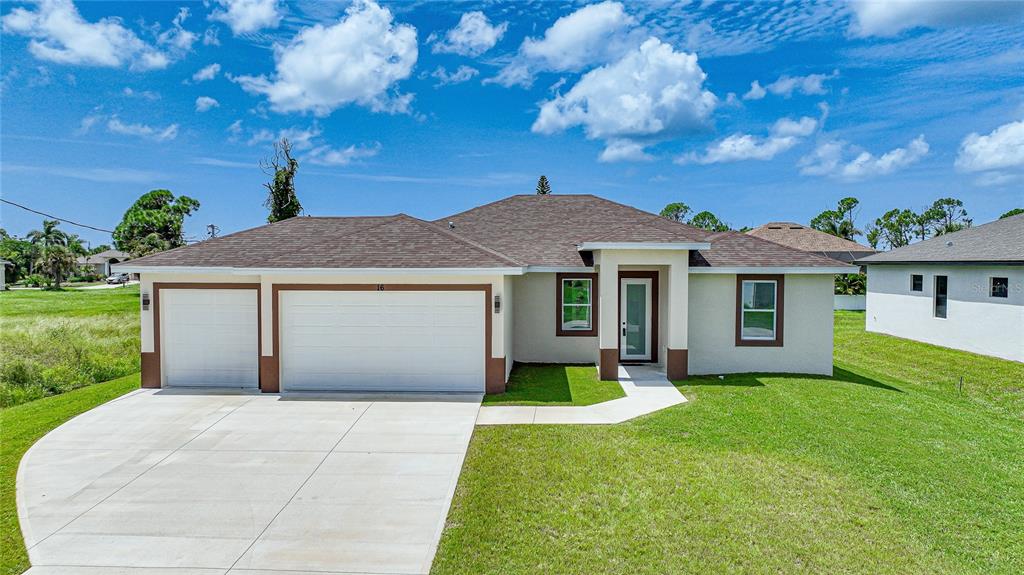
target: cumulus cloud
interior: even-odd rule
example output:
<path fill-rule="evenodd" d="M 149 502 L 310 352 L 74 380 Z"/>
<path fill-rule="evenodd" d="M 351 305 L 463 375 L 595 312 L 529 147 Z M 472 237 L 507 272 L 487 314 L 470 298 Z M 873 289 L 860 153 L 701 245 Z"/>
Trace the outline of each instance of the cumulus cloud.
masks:
<path fill-rule="evenodd" d="M 219 63 L 214 63 L 204 67 L 192 75 L 192 81 L 197 83 L 214 79 L 219 74 L 221 67 Z"/>
<path fill-rule="evenodd" d="M 466 82 L 479 74 L 478 70 L 469 66 L 461 65 L 455 71 L 449 72 L 444 66 L 438 66 L 429 76 L 435 78 L 437 81 L 434 86 L 439 87 L 446 85 Z"/>
<path fill-rule="evenodd" d="M 827 93 L 825 86 L 825 81 L 838 77 L 839 71 L 835 70 L 830 74 L 812 74 L 804 76 L 792 76 L 784 75 L 766 86 L 762 86 L 758 81 L 752 82 L 750 90 L 742 97 L 746 100 L 760 100 L 770 93 L 774 95 L 789 98 L 795 93 L 806 95 L 822 95 Z"/>
<path fill-rule="evenodd" d="M 326 116 L 336 109 L 351 104 L 361 105 L 377 112 L 404 113 L 409 112 L 413 94 L 401 94 L 392 90 L 395 84 L 410 75 L 418 56 L 416 29 L 409 25 L 395 23 L 389 10 L 367 0 L 358 2 L 347 9 L 344 17 L 331 26 L 316 25 L 302 29 L 288 44 L 275 46 L 276 73 L 272 76 L 241 76 L 232 78 L 250 93 L 265 95 L 276 112 L 310 112 L 318 116 Z"/>
<path fill-rule="evenodd" d="M 120 18 L 108 17 L 91 23 L 84 20 L 70 0 L 42 0 L 34 11 L 23 7 L 16 7 L 2 18 L 3 32 L 30 37 L 28 49 L 36 58 L 61 64 L 118 67 L 128 65 L 131 69 L 140 71 L 165 68 L 170 62 L 170 56 L 142 40 L 131 30 L 125 27 Z"/>
<path fill-rule="evenodd" d="M 655 158 L 647 153 L 643 144 L 626 139 L 608 141 L 605 148 L 597 159 L 601 162 L 608 163 L 627 161 L 637 162 L 640 161 L 651 161 Z"/>
<path fill-rule="evenodd" d="M 172 21 L 171 27 L 164 31 L 157 34 L 157 40 L 158 44 L 167 46 L 178 53 L 182 53 L 190 51 L 194 42 L 199 38 L 196 34 L 183 28 L 184 21 L 189 17 L 190 13 L 188 8 L 182 7 Z"/>
<path fill-rule="evenodd" d="M 1024 168 L 1024 120 L 1007 123 L 998 127 L 988 134 L 971 133 L 963 139 L 955 163 L 957 169 L 967 172 L 978 172 L 1011 168 Z"/>
<path fill-rule="evenodd" d="M 379 153 L 381 146 L 378 141 L 372 145 L 364 146 L 351 145 L 344 148 L 332 148 L 328 146 L 319 146 L 312 149 L 306 156 L 307 161 L 313 164 L 329 166 L 343 166 L 351 164 L 354 161 L 375 156 Z"/>
<path fill-rule="evenodd" d="M 265 28 L 276 28 L 279 24 L 283 15 L 283 10 L 277 0 L 216 0 L 220 8 L 215 10 L 207 17 L 211 20 L 226 23 L 235 35 L 256 32 Z"/>
<path fill-rule="evenodd" d="M 179 128 L 178 124 L 172 124 L 164 128 L 155 127 L 140 123 L 125 123 L 115 116 L 109 119 L 107 123 L 107 129 L 112 133 L 140 137 L 158 142 L 166 141 L 175 139 L 178 133 Z"/>
<path fill-rule="evenodd" d="M 470 57 L 476 57 L 491 49 L 502 37 L 508 28 L 508 23 L 504 22 L 497 25 L 492 25 L 485 14 L 479 11 L 475 11 L 463 14 L 455 27 L 447 31 L 442 39 L 433 42 L 432 51 L 436 53 L 453 53 Z"/>
<path fill-rule="evenodd" d="M 196 99 L 195 104 L 195 110 L 200 113 L 205 112 L 211 109 L 219 106 L 219 102 L 215 99 L 211 97 L 205 96 L 201 96 Z"/>
<path fill-rule="evenodd" d="M 695 55 L 676 51 L 669 45 L 655 38 L 651 38 L 618 61 L 588 72 L 567 92 L 543 103 L 532 128 L 535 133 L 552 134 L 581 125 L 588 139 L 604 139 L 610 146 L 602 156 L 608 159 L 636 156 L 635 147 L 631 154 L 624 154 L 625 142 L 649 142 L 704 128 L 717 103 L 715 95 L 702 87 L 706 76 L 699 66 Z"/>
<path fill-rule="evenodd" d="M 803 117 L 798 120 L 782 118 L 773 125 L 767 138 L 748 134 L 734 134 L 708 145 L 703 154 L 689 153 L 678 157 L 675 161 L 680 164 L 698 163 L 703 165 L 751 160 L 770 160 L 779 154 L 792 148 L 817 129 L 819 121 L 810 117 Z"/>
<path fill-rule="evenodd" d="M 520 85 L 526 87 L 532 84 L 534 73 L 541 71 L 577 71 L 592 65 L 609 62 L 621 56 L 637 44 L 635 36 L 637 32 L 631 30 L 636 21 L 619 2 L 606 1 L 598 4 L 591 4 L 560 18 L 539 38 L 525 38 L 516 55 L 491 81 L 506 86 Z"/>
<path fill-rule="evenodd" d="M 820 144 L 815 151 L 801 159 L 800 164 L 802 175 L 827 176 L 847 180 L 857 180 L 889 174 L 917 162 L 927 154 L 930 148 L 922 134 L 909 143 L 906 147 L 899 147 L 877 156 L 863 150 L 851 160 L 847 161 L 850 152 L 855 150 L 844 141 L 831 141 Z"/>
<path fill-rule="evenodd" d="M 1024 4 L 1018 1 L 992 0 L 964 1 L 908 0 L 889 1 L 885 2 L 877 0 L 859 0 L 851 4 L 853 17 L 849 31 L 856 36 L 894 36 L 905 30 L 919 27 L 936 28 L 998 22 L 1015 22 L 1019 24 L 1024 14 Z"/>

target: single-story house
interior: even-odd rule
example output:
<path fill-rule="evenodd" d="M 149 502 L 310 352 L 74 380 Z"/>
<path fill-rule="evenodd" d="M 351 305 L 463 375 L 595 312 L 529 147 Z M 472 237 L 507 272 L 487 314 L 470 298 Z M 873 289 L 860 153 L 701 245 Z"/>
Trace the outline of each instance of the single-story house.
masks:
<path fill-rule="evenodd" d="M 748 231 L 747 234 L 795 249 L 824 256 L 845 263 L 851 263 L 861 258 L 874 254 L 876 250 L 853 241 L 826 233 L 798 223 L 790 222 L 771 222 Z M 864 310 L 866 306 L 865 295 L 843 295 L 837 294 L 834 298 L 834 309 Z"/>
<path fill-rule="evenodd" d="M 141 274 L 142 374 L 143 386 L 225 386 L 258 388 L 265 392 L 340 390 L 503 392 L 513 362 L 595 363 L 603 380 L 616 380 L 620 362 L 648 362 L 662 365 L 674 381 L 695 374 L 761 371 L 831 374 L 833 276 L 856 268 L 737 232 L 712 233 L 592 195 L 518 195 L 429 222 L 406 215 L 367 217 L 297 217 L 132 260 L 114 269 Z"/>
<path fill-rule="evenodd" d="M 1024 215 L 1017 215 L 930 239 L 858 260 L 868 268 L 866 330 L 1017 361 L 1024 361 Z"/>
<path fill-rule="evenodd" d="M 110 249 L 98 253 L 77 258 L 77 265 L 81 271 L 97 274 L 105 277 L 111 275 L 111 266 L 131 259 L 131 255 L 125 252 L 114 249 Z"/>

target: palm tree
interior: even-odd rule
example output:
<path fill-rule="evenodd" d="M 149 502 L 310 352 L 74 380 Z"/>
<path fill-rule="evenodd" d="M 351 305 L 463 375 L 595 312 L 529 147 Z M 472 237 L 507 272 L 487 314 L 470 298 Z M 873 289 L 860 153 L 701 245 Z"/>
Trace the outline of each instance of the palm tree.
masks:
<path fill-rule="evenodd" d="M 59 288 L 61 283 L 66 276 L 73 272 L 76 266 L 76 256 L 65 246 L 57 244 L 53 244 L 43 248 L 40 256 L 36 263 L 36 265 L 46 270 L 51 280 L 54 287 Z"/>
<path fill-rule="evenodd" d="M 33 244 L 41 246 L 43 248 L 54 245 L 67 246 L 69 238 L 68 234 L 58 228 L 60 222 L 56 220 L 43 220 L 43 230 L 33 230 L 28 233 L 26 237 Z"/>

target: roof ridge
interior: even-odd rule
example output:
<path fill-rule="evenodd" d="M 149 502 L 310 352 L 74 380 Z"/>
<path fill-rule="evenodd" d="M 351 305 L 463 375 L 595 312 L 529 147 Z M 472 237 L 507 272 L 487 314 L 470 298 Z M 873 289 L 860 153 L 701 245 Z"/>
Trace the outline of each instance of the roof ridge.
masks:
<path fill-rule="evenodd" d="M 695 226 L 681 222 L 676 221 L 661 215 L 645 211 L 638 208 L 599 196 L 592 194 L 579 194 L 589 196 L 606 203 L 631 210 L 648 218 L 649 221 L 663 221 L 682 228 L 688 231 L 692 231 L 701 235 L 702 239 L 707 236 L 707 231 Z"/>
<path fill-rule="evenodd" d="M 757 241 L 766 242 L 785 249 L 789 251 L 798 253 L 810 256 L 826 262 L 835 263 L 836 260 L 819 254 L 821 252 L 816 252 L 806 251 L 795 248 L 764 238 L 747 233 L 740 232 L 732 230 L 727 230 L 729 231 L 721 232 L 723 235 L 732 234 L 750 238 Z"/>
<path fill-rule="evenodd" d="M 395 217 L 398 218 L 402 217 L 441 234 L 470 247 L 504 260 L 516 266 L 526 266 L 522 263 L 513 258 L 495 250 L 464 237 L 439 224 L 418 218 L 402 213 Z"/>

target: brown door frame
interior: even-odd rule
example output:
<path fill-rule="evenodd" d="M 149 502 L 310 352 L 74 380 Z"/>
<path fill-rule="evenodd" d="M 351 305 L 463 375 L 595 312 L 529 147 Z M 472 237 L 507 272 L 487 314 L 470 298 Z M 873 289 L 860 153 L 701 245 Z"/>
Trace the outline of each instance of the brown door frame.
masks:
<path fill-rule="evenodd" d="M 618 320 L 616 325 L 618 357 L 619 363 L 629 364 L 634 363 L 658 363 L 658 353 L 659 313 L 659 294 L 658 290 L 659 270 L 625 271 L 619 270 L 616 289 L 618 293 L 617 302 L 617 312 Z M 623 360 L 621 356 L 621 320 L 622 298 L 621 279 L 637 278 L 651 279 L 651 293 L 652 305 L 649 311 L 651 315 L 651 360 Z"/>
<path fill-rule="evenodd" d="M 484 295 L 485 337 L 484 355 L 485 365 L 485 389 L 487 393 L 499 393 L 504 391 L 506 358 L 492 358 L 492 342 L 493 338 L 491 304 L 492 284 L 272 284 L 272 318 L 273 356 L 261 359 L 261 379 L 273 377 L 273 382 L 268 381 L 267 391 L 280 392 L 280 301 L 279 292 L 284 291 L 482 291 Z"/>
<path fill-rule="evenodd" d="M 262 316 L 261 283 L 220 283 L 198 282 L 153 282 L 151 288 L 152 292 L 153 336 L 153 352 L 142 352 L 143 375 L 142 388 L 163 388 L 162 369 L 162 348 L 160 314 L 161 310 L 160 291 L 170 289 L 252 289 L 256 290 L 257 298 L 257 366 L 262 354 Z M 262 377 L 257 384 L 262 390 Z"/>

